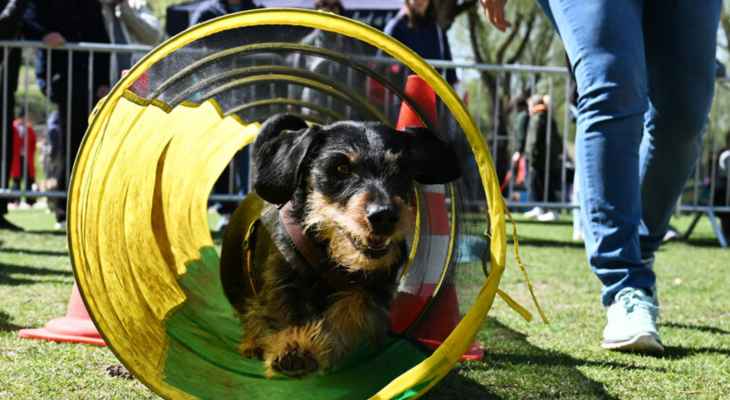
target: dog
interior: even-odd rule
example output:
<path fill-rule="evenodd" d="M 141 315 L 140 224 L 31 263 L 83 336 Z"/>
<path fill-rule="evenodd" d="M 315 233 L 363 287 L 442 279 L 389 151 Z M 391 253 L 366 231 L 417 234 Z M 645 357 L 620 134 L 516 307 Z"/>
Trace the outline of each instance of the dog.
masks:
<path fill-rule="evenodd" d="M 244 356 L 264 360 L 267 378 L 276 375 L 300 377 L 329 368 L 367 341 L 376 345 L 386 336 L 389 325 L 389 307 L 396 290 L 398 272 L 409 256 L 405 237 L 413 230 L 415 215 L 415 183 L 440 184 L 456 180 L 460 175 L 457 157 L 451 147 L 428 129 L 420 128 L 398 131 L 382 123 L 346 121 L 311 126 L 292 114 L 277 114 L 263 123 L 253 148 L 254 190 L 263 201 L 260 218 L 252 224 L 245 223 L 250 206 L 239 205 L 224 233 L 221 258 L 221 277 L 225 293 L 242 319 L 243 337 L 240 350 Z"/>

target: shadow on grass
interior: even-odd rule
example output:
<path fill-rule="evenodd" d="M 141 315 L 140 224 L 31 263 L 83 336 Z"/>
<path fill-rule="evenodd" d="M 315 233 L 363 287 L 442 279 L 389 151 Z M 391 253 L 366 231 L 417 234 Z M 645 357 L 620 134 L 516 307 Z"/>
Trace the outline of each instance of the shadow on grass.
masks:
<path fill-rule="evenodd" d="M 664 327 L 682 329 L 694 330 L 708 333 L 726 335 L 730 335 L 730 331 L 715 327 L 703 325 L 699 325 L 678 323 L 669 322 L 659 323 L 659 326 Z"/>
<path fill-rule="evenodd" d="M 533 219 L 525 219 L 515 218 L 515 222 L 518 226 L 521 225 L 534 225 L 557 226 L 572 226 L 573 222 L 569 219 L 558 220 L 552 221 L 540 221 Z"/>
<path fill-rule="evenodd" d="M 721 248 L 719 241 L 715 238 L 699 238 L 695 239 L 689 238 L 691 239 L 674 239 L 678 243 L 682 243 L 692 247 L 707 248 Z"/>
<path fill-rule="evenodd" d="M 29 255 L 46 256 L 61 256 L 63 257 L 68 256 L 69 253 L 66 251 L 60 251 L 44 250 L 34 249 L 12 248 L 0 248 L 0 253 L 25 254 Z"/>
<path fill-rule="evenodd" d="M 657 355 L 656 358 L 673 359 L 681 359 L 703 354 L 718 355 L 722 355 L 726 357 L 730 357 L 730 349 L 702 347 L 690 347 L 692 348 L 676 346 L 665 346 L 665 351 L 662 353 Z"/>
<path fill-rule="evenodd" d="M 47 235 L 60 236 L 66 236 L 66 231 L 64 230 L 50 229 L 52 230 L 27 230 L 22 233 L 29 234 Z"/>
<path fill-rule="evenodd" d="M 67 281 L 57 280 L 39 280 L 24 278 L 26 277 L 21 278 L 10 276 L 16 274 L 25 275 L 42 276 L 72 277 L 73 273 L 70 271 L 57 270 L 44 268 L 31 267 L 0 263 L 0 285 L 6 285 L 13 286 L 26 284 L 47 283 L 60 283 L 64 284 L 68 283 Z"/>
<path fill-rule="evenodd" d="M 484 361 L 464 363 L 459 369 L 452 372 L 424 398 L 429 400 L 462 399 L 527 399 L 572 398 L 617 399 L 606 391 L 604 385 L 589 378 L 580 371 L 579 367 L 596 365 L 608 368 L 629 369 L 653 369 L 618 362 L 581 360 L 559 352 L 540 348 L 529 343 L 524 334 L 513 330 L 494 319 L 489 318 L 485 329 L 480 334 L 488 344 Z"/>
<path fill-rule="evenodd" d="M 518 236 L 519 244 L 522 245 L 526 245 L 538 247 L 559 247 L 584 248 L 583 242 L 568 240 L 551 240 L 540 238 Z M 512 237 L 510 236 L 509 242 L 513 243 Z"/>
<path fill-rule="evenodd" d="M 10 318 L 10 315 L 4 311 L 0 311 L 0 332 L 9 332 L 16 331 L 27 328 L 27 327 L 16 325 L 9 322 Z"/>
<path fill-rule="evenodd" d="M 448 400 L 479 399 L 492 400 L 503 399 L 503 397 L 488 390 L 485 385 L 471 378 L 464 376 L 466 370 L 462 367 L 457 367 L 452 371 L 430 391 L 421 398 L 427 400 Z"/>

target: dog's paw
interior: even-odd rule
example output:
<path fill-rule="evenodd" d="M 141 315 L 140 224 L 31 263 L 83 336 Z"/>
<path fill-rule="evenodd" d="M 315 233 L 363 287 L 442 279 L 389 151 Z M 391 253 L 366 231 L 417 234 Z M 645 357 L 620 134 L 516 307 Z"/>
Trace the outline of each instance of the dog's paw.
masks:
<path fill-rule="evenodd" d="M 287 346 L 286 350 L 274 358 L 271 363 L 271 369 L 276 372 L 291 377 L 301 377 L 310 373 L 314 372 L 319 369 L 319 363 L 311 351 L 303 349 L 296 344 L 292 344 Z"/>

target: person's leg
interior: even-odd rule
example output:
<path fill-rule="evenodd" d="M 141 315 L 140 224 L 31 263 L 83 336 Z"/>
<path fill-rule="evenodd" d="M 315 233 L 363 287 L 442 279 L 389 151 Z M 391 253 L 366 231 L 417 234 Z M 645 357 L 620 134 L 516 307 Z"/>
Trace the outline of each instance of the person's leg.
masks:
<path fill-rule="evenodd" d="M 66 134 L 63 142 L 65 145 L 67 139 L 70 141 L 68 164 L 66 164 L 66 148 L 63 149 L 64 164 L 65 168 L 60 172 L 62 178 L 59 182 L 59 189 L 66 191 L 68 197 L 68 185 L 72 171 L 73 166 L 87 127 L 89 105 L 86 95 L 87 87 L 79 85 L 73 88 L 73 93 L 82 94 L 84 96 L 76 95 L 72 97 L 70 113 L 66 114 L 65 106 L 61 117 L 63 132 L 66 132 L 67 123 L 66 118 L 70 117 L 70 134 Z M 65 197 L 58 200 L 56 211 L 56 219 L 60 226 L 64 226 L 67 218 L 67 202 L 68 198 Z M 63 109 L 59 104 L 59 110 Z M 76 75 L 73 79 L 77 80 Z"/>
<path fill-rule="evenodd" d="M 704 2 L 702 6 L 691 0 L 680 0 L 671 2 L 657 2 L 647 5 L 644 27 L 650 104 L 645 121 L 645 129 L 640 152 L 642 211 L 642 224 L 640 232 L 642 257 L 647 260 L 652 259 L 664 236 L 674 207 L 693 169 L 701 147 L 701 139 L 711 105 L 714 91 L 716 38 L 722 1 L 718 0 Z"/>
<path fill-rule="evenodd" d="M 541 202 L 541 193 L 540 173 L 539 169 L 535 166 L 530 157 L 528 161 L 528 169 L 525 180 L 526 180 L 526 186 L 528 193 L 528 199 L 533 202 Z M 545 211 L 539 206 L 535 206 L 524 213 L 524 218 L 536 218 Z"/>
<path fill-rule="evenodd" d="M 641 207 L 639 188 L 639 147 L 643 125 L 643 115 L 647 106 L 645 56 L 642 21 L 644 2 L 636 0 L 608 0 L 587 2 L 580 0 L 541 0 L 541 4 L 549 10 L 566 49 L 576 78 L 579 93 L 576 146 L 576 157 L 580 189 L 581 214 L 584 224 L 585 243 L 589 264 L 603 284 L 602 303 L 607 306 L 613 303 L 617 293 L 625 288 L 652 288 L 655 278 L 653 272 L 642 263 L 639 242 Z"/>

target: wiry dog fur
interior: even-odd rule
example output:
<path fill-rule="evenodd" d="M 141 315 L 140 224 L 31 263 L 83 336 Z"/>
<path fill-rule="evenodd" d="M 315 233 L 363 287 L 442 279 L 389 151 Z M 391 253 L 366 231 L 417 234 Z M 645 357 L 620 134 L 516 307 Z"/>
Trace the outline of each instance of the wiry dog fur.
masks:
<path fill-rule="evenodd" d="M 295 377 L 326 369 L 342 358 L 364 341 L 378 342 L 387 333 L 389 307 L 395 290 L 397 273 L 407 257 L 405 235 L 412 231 L 414 215 L 413 182 L 428 184 L 444 183 L 456 179 L 460 174 L 456 157 L 448 145 L 426 129 L 411 129 L 399 132 L 382 124 L 345 121 L 323 126 L 309 126 L 296 116 L 276 115 L 265 122 L 254 146 L 255 190 L 266 203 L 256 234 L 251 271 L 244 271 L 242 249 L 241 206 L 235 213 L 224 236 L 221 268 L 224 290 L 241 315 L 245 337 L 240 350 L 245 356 L 263 359 L 269 376 L 276 373 Z M 323 257 L 312 264 L 292 240 L 291 226 L 298 226 L 308 242 Z"/>

